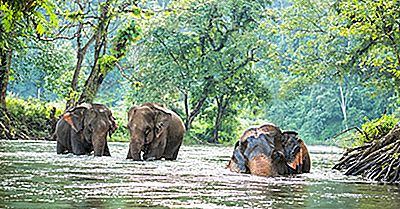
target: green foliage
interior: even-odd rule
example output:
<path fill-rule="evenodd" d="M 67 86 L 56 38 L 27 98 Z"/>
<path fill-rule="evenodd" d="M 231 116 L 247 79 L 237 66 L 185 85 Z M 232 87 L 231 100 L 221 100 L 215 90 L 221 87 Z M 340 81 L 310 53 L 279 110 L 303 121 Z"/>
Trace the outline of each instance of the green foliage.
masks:
<path fill-rule="evenodd" d="M 112 108 L 112 112 L 118 127 L 116 131 L 109 140 L 109 141 L 118 142 L 126 142 L 130 141 L 130 137 L 129 132 L 127 128 L 127 122 L 128 124 L 127 117 L 127 109 L 121 106 L 117 106 L 117 107 Z"/>
<path fill-rule="evenodd" d="M 354 141 L 353 146 L 359 146 L 363 144 L 368 143 L 375 140 L 378 140 L 389 133 L 389 132 L 396 124 L 396 123 L 400 121 L 400 118 L 398 118 L 392 115 L 387 115 L 385 114 L 380 118 L 368 121 L 362 125 L 362 129 L 363 133 L 357 133 L 355 138 Z"/>
<path fill-rule="evenodd" d="M 133 18 L 129 22 L 122 27 L 118 29 L 118 30 L 112 41 L 114 46 L 113 50 L 112 48 L 112 53 L 117 57 L 121 57 L 126 54 L 129 46 L 133 43 L 140 39 L 141 29 L 137 23 Z"/>
<path fill-rule="evenodd" d="M 85 78 L 94 73 L 92 85 L 102 83 L 95 101 L 116 109 L 115 114 L 119 128 L 111 140 L 124 141 L 130 140 L 126 128 L 126 111 L 133 103 L 160 102 L 177 112 L 187 122 L 191 116 L 195 118 L 184 143 L 201 143 L 212 138 L 217 129 L 221 143 L 233 143 L 248 126 L 272 121 L 283 129 L 296 129 L 307 143 L 322 143 L 348 127 L 359 126 L 365 121 L 365 117 L 373 119 L 385 113 L 398 114 L 400 110 L 399 32 L 400 6 L 399 1 L 363 1 L 341 0 L 333 2 L 328 0 L 248 1 L 187 0 L 173 1 L 143 1 L 139 4 L 118 0 L 108 0 L 93 2 L 88 0 L 67 2 L 55 0 L 33 1 L 30 5 L 20 0 L 8 1 L 0 0 L 0 50 L 14 49 L 9 90 L 24 98 L 40 97 L 41 101 L 53 101 L 62 97 L 78 99 L 84 89 Z M 88 44 L 83 58 L 77 89 L 71 90 L 71 79 L 77 66 L 78 51 L 73 51 L 77 47 L 84 48 Z M 31 41 L 34 36 L 54 38 L 58 35 L 67 39 L 44 43 Z M 59 29 L 54 35 L 50 34 L 59 23 Z M 33 112 L 16 108 L 14 112 L 24 111 Z M 104 9 L 108 9 L 104 16 L 100 15 Z M 97 92 L 90 91 L 91 97 Z"/>
<path fill-rule="evenodd" d="M 193 125 L 191 130 L 188 134 L 190 137 L 186 140 L 190 141 L 191 140 L 195 142 L 202 142 L 209 141 L 213 136 L 213 132 L 215 128 L 215 120 L 217 109 L 217 104 L 213 104 L 204 110 Z M 222 127 L 220 127 L 219 139 L 218 143 L 230 145 L 235 143 L 238 138 L 242 133 L 241 132 L 245 129 L 240 129 L 241 127 L 239 118 L 238 114 L 241 110 L 236 110 L 236 108 L 230 108 L 224 117 L 222 121 Z"/>
<path fill-rule="evenodd" d="M 9 113 L 10 113 L 10 118 L 14 124 L 12 132 L 17 133 L 21 136 L 27 136 L 34 139 L 42 139 L 51 136 L 50 130 L 52 128 L 49 122 L 50 113 L 53 107 L 53 104 L 47 103 L 42 102 L 36 99 L 21 99 L 13 96 L 9 96 L 6 101 Z M 63 113 L 61 109 L 57 109 L 55 116 L 56 118 Z"/>
<path fill-rule="evenodd" d="M 9 87 L 11 91 L 20 96 L 25 98 L 34 97 L 40 98 L 43 101 L 49 101 L 64 97 L 68 91 L 73 73 L 74 65 L 76 59 L 71 45 L 67 43 L 47 42 L 43 42 L 25 41 L 28 48 L 15 52 L 11 68 L 14 69 L 10 75 L 14 78 L 9 82 Z"/>
<path fill-rule="evenodd" d="M 347 73 L 359 75 L 381 82 L 381 77 L 394 78 L 395 86 L 399 86 L 398 65 L 400 63 L 399 38 L 398 28 L 399 10 L 400 5 L 395 1 L 353 1 L 341 0 L 332 5 L 330 1 L 320 1 L 296 0 L 284 9 L 275 9 L 276 18 L 280 17 L 274 27 L 281 31 L 278 35 L 282 36 L 281 44 L 286 45 L 281 50 L 284 67 L 292 74 L 296 75 L 296 79 L 290 80 L 290 86 L 303 86 L 330 77 L 336 77 L 339 83 Z"/>
<path fill-rule="evenodd" d="M 297 130 L 302 138 L 308 143 L 318 144 L 325 143 L 331 144 L 335 142 L 331 138 L 341 131 L 354 126 L 360 127 L 365 121 L 365 117 L 372 118 L 377 118 L 385 112 L 392 113 L 397 108 L 390 108 L 387 102 L 392 98 L 398 97 L 389 90 L 380 90 L 375 87 L 369 86 L 364 86 L 362 81 L 358 80 L 357 76 L 348 77 L 342 85 L 346 107 L 346 121 L 344 118 L 344 114 L 341 108 L 341 100 L 339 87 L 334 80 L 326 80 L 305 88 L 299 93 L 294 95 L 287 93 L 283 97 L 279 95 L 275 95 L 265 117 L 270 121 L 278 125 L 283 129 Z M 283 83 L 280 84 L 276 82 L 270 81 L 271 85 L 276 88 L 271 91 L 277 91 L 280 85 L 286 85 Z M 375 92 L 374 96 L 371 92 Z"/>
<path fill-rule="evenodd" d="M 31 1 L 27 3 L 23 0 L 0 0 L 0 49 L 10 49 L 17 48 L 23 43 L 17 38 L 30 36 L 34 33 L 41 35 L 50 33 L 52 28 L 57 27 L 58 21 L 57 15 L 54 12 L 56 5 L 50 0 Z M 47 15 L 50 18 L 46 18 Z"/>
<path fill-rule="evenodd" d="M 338 15 L 331 18 L 336 22 L 345 24 L 334 25 L 331 30 L 338 31 L 340 36 L 360 40 L 353 50 L 352 61 L 357 58 L 356 63 L 360 69 L 369 68 L 375 68 L 381 72 L 387 71 L 393 74 L 398 80 L 400 74 L 399 70 L 400 58 L 400 24 L 398 20 L 400 19 L 400 6 L 399 2 L 395 0 L 383 1 L 357 1 L 341 0 L 336 3 L 334 7 Z"/>
<path fill-rule="evenodd" d="M 98 61 L 98 66 L 99 64 L 101 74 L 105 75 L 114 68 L 115 64 L 118 60 L 117 58 L 112 55 L 104 55 L 100 57 Z"/>
<path fill-rule="evenodd" d="M 399 33 L 393 33 L 396 29 L 396 12 L 398 4 L 394 5 L 394 1 L 337 1 L 333 6 L 331 1 L 301 0 L 281 2 L 279 6 L 270 8 L 267 12 L 270 18 L 264 24 L 272 42 L 278 45 L 279 59 L 269 63 L 275 70 L 274 78 L 282 80 L 271 85 L 276 93 L 279 89 L 279 94 L 275 95 L 266 117 L 286 129 L 296 129 L 307 142 L 320 143 L 351 126 L 360 126 L 364 120 L 364 116 L 371 118 L 379 117 L 383 112 L 392 113 L 400 106 L 397 100 L 399 92 L 400 79 L 390 74 L 393 70 L 387 70 L 388 66 L 394 66 L 399 41 L 392 42 L 389 37 L 395 38 Z M 389 36 L 383 37 L 384 19 L 389 19 L 394 24 L 388 28 Z M 385 5 L 387 16 L 380 14 L 379 4 Z M 344 90 L 342 101 L 339 89 L 341 85 Z M 375 39 L 371 42 L 373 36 L 382 37 Z"/>

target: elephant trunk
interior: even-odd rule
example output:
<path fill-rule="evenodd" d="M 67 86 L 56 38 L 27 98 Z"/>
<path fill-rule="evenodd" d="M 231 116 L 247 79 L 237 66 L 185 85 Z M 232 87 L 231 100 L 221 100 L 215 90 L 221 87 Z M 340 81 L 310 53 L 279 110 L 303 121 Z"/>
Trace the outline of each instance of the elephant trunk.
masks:
<path fill-rule="evenodd" d="M 144 146 L 144 140 L 131 140 L 129 147 L 129 149 L 127 159 L 131 159 L 133 160 L 140 161 L 141 159 L 141 152 Z"/>
<path fill-rule="evenodd" d="M 94 156 L 102 156 L 106 153 L 104 153 L 106 146 L 106 137 L 96 137 L 92 139 L 93 146 L 94 152 Z"/>
<path fill-rule="evenodd" d="M 250 171 L 251 174 L 255 175 L 271 177 L 271 176 L 275 176 L 278 174 L 277 173 L 273 166 L 273 163 L 270 157 L 265 156 L 267 155 L 261 154 L 259 155 L 258 155 L 248 161 L 248 167 Z"/>

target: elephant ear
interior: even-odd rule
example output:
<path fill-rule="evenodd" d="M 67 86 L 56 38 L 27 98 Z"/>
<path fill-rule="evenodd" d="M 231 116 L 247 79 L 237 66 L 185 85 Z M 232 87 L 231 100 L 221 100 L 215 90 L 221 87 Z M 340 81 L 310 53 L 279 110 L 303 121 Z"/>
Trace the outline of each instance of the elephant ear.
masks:
<path fill-rule="evenodd" d="M 130 108 L 127 115 L 128 115 L 128 120 L 130 116 L 135 113 L 135 112 L 137 108 L 137 106 L 134 106 Z"/>
<path fill-rule="evenodd" d="M 169 124 L 171 120 L 172 113 L 171 111 L 164 108 L 157 106 L 152 107 L 155 109 L 155 134 L 156 138 L 159 138 L 162 134 L 166 132 L 169 126 Z"/>
<path fill-rule="evenodd" d="M 63 118 L 72 128 L 77 133 L 83 130 L 84 126 L 84 121 L 86 108 L 84 107 L 76 107 L 72 109 L 67 111 L 63 116 Z"/>

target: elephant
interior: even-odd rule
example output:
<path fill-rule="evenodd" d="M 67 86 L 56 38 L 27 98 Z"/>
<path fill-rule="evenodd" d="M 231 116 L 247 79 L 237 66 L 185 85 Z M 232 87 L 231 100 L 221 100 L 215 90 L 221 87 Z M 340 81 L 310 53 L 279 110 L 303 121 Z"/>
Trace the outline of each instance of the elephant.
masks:
<path fill-rule="evenodd" d="M 303 140 L 299 138 L 298 133 L 294 131 L 283 131 L 283 141 L 284 153 L 288 163 L 291 167 L 292 168 L 296 170 L 296 173 L 309 173 L 310 171 L 311 165 L 311 161 L 308 150 Z"/>
<path fill-rule="evenodd" d="M 128 113 L 128 127 L 130 134 L 130 141 L 129 150 L 127 155 L 127 159 L 138 160 L 150 160 L 159 160 L 163 158 L 167 160 L 176 160 L 178 155 L 179 149 L 183 141 L 183 138 L 186 131 L 183 123 L 181 119 L 177 114 L 161 105 L 154 103 L 146 103 L 139 106 L 131 107 Z"/>
<path fill-rule="evenodd" d="M 282 152 L 275 149 L 274 142 L 274 138 L 263 133 L 262 133 L 257 136 L 252 135 L 240 141 L 234 151 L 234 153 L 227 167 L 232 171 L 242 173 L 249 173 L 254 175 L 271 177 L 281 175 L 292 174 L 293 170 L 286 162 L 285 156 Z"/>
<path fill-rule="evenodd" d="M 275 124 L 267 123 L 260 126 L 247 129 L 242 135 L 235 145 L 232 157 L 226 167 L 230 169 L 231 171 L 241 173 L 248 173 L 263 176 L 276 176 L 281 175 L 296 174 L 305 172 L 309 172 L 310 168 L 309 157 L 307 149 L 303 141 L 297 138 L 297 132 L 289 131 L 282 132 Z M 304 157 L 304 163 L 296 163 L 303 159 Z"/>
<path fill-rule="evenodd" d="M 101 104 L 92 104 L 84 103 L 66 111 L 62 116 L 57 123 L 54 135 L 55 135 L 57 143 L 57 154 L 63 154 L 72 153 L 76 155 L 90 154 L 93 150 L 95 156 L 111 156 L 110 153 L 107 142 L 107 135 L 111 136 L 113 132 L 118 129 L 111 111 L 105 106 Z"/>

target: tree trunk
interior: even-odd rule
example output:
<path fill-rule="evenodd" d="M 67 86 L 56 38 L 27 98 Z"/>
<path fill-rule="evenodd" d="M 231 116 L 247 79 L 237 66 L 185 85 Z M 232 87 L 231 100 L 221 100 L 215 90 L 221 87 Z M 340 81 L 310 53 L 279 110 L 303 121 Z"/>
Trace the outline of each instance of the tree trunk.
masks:
<path fill-rule="evenodd" d="M 102 49 L 104 49 L 103 54 L 105 53 L 106 45 L 106 41 L 108 32 L 108 28 L 110 19 L 109 14 L 110 5 L 110 1 L 107 1 L 101 9 L 101 14 L 97 31 L 95 35 L 95 43 L 94 60 L 92 69 L 90 74 L 88 78 L 85 83 L 84 89 L 79 98 L 78 103 L 82 103 L 86 102 L 88 103 L 92 103 L 96 95 L 98 90 L 104 79 L 107 73 L 107 70 L 101 69 L 98 62 Z"/>
<path fill-rule="evenodd" d="M 213 131 L 213 135 L 209 142 L 212 143 L 218 144 L 219 142 L 219 132 L 222 125 L 222 121 L 224 114 L 225 116 L 226 109 L 228 105 L 229 100 L 222 95 L 222 96 L 216 98 L 217 104 L 217 115 L 215 121 L 214 129 Z"/>
<path fill-rule="evenodd" d="M 75 96 L 70 94 L 74 94 L 77 91 L 78 81 L 82 66 L 82 64 L 88 48 L 93 42 L 95 38 L 95 34 L 89 39 L 83 48 L 81 48 L 81 38 L 82 34 L 81 34 L 83 27 L 83 23 L 81 22 L 78 29 L 77 33 L 77 62 L 74 73 L 71 83 L 71 88 L 69 92 L 68 93 L 68 97 L 66 105 L 66 110 L 70 108 L 71 107 L 76 105 Z"/>
<path fill-rule="evenodd" d="M 189 121 L 190 117 L 189 118 L 190 114 L 189 116 L 190 110 L 189 104 L 190 106 L 189 102 L 189 98 L 187 92 L 185 92 L 184 95 L 184 99 L 185 115 L 185 125 L 186 131 L 189 131 L 190 127 Z"/>
<path fill-rule="evenodd" d="M 92 69 L 92 73 L 91 74 L 87 80 L 85 84 L 85 86 L 84 90 L 81 95 L 78 101 L 78 103 L 84 103 L 84 102 L 88 103 L 92 103 L 96 95 L 98 90 L 104 79 L 106 75 L 103 75 L 100 71 L 98 66 L 96 63 L 96 66 Z"/>
<path fill-rule="evenodd" d="M 343 121 L 346 129 L 348 129 L 347 120 L 347 112 L 346 110 L 347 104 L 346 104 L 347 102 L 343 92 L 342 84 L 339 84 L 340 98 L 341 98 L 340 103 L 341 109 L 343 116 Z"/>
<path fill-rule="evenodd" d="M 10 71 L 12 54 L 12 50 L 5 50 L 1 49 L 0 54 L 0 59 L 1 65 L 0 70 L 1 68 L 0 79 L 0 104 L 2 109 L 5 110 L 6 110 L 6 95 L 8 84 Z"/>
<path fill-rule="evenodd" d="M 102 47 L 102 43 L 100 40 L 101 37 L 97 37 L 96 40 L 96 45 L 94 55 L 94 61 L 92 69 L 90 74 L 88 78 L 85 83 L 84 89 L 81 95 L 80 96 L 78 103 L 82 103 L 84 102 L 88 103 L 92 103 L 96 94 L 97 94 L 98 89 L 102 82 L 105 76 L 101 74 L 99 64 L 98 66 L 98 61 L 100 54 L 101 49 Z M 101 36 L 101 33 L 97 35 Z"/>
<path fill-rule="evenodd" d="M 200 113 L 205 101 L 206 101 L 213 85 L 214 81 L 212 77 L 206 77 L 205 80 L 206 80 L 206 84 L 204 85 L 203 90 L 201 96 L 194 107 L 190 113 L 189 112 L 189 106 L 190 100 L 188 97 L 187 102 L 188 107 L 187 109 L 186 116 L 185 127 L 187 131 L 190 130 L 191 125 L 196 117 L 197 117 L 199 113 Z"/>
<path fill-rule="evenodd" d="M 6 95 L 9 78 L 11 64 L 12 54 L 12 50 L 10 49 L 8 50 L 0 49 L 0 65 L 1 63 L 0 70 L 0 138 L 8 138 L 8 139 L 12 138 L 12 135 L 10 130 L 11 122 L 9 118 L 9 117 L 6 105 Z"/>
<path fill-rule="evenodd" d="M 103 27 L 100 27 L 99 31 L 97 32 L 96 39 L 94 57 L 94 61 L 92 69 L 90 74 L 88 78 L 85 83 L 84 89 L 78 101 L 78 103 L 92 103 L 103 80 L 106 75 L 103 75 L 107 72 L 106 71 L 102 72 L 101 71 L 98 61 L 100 56 L 101 51 L 103 47 L 107 47 L 104 44 L 107 37 L 106 33 L 104 32 L 103 31 Z"/>

